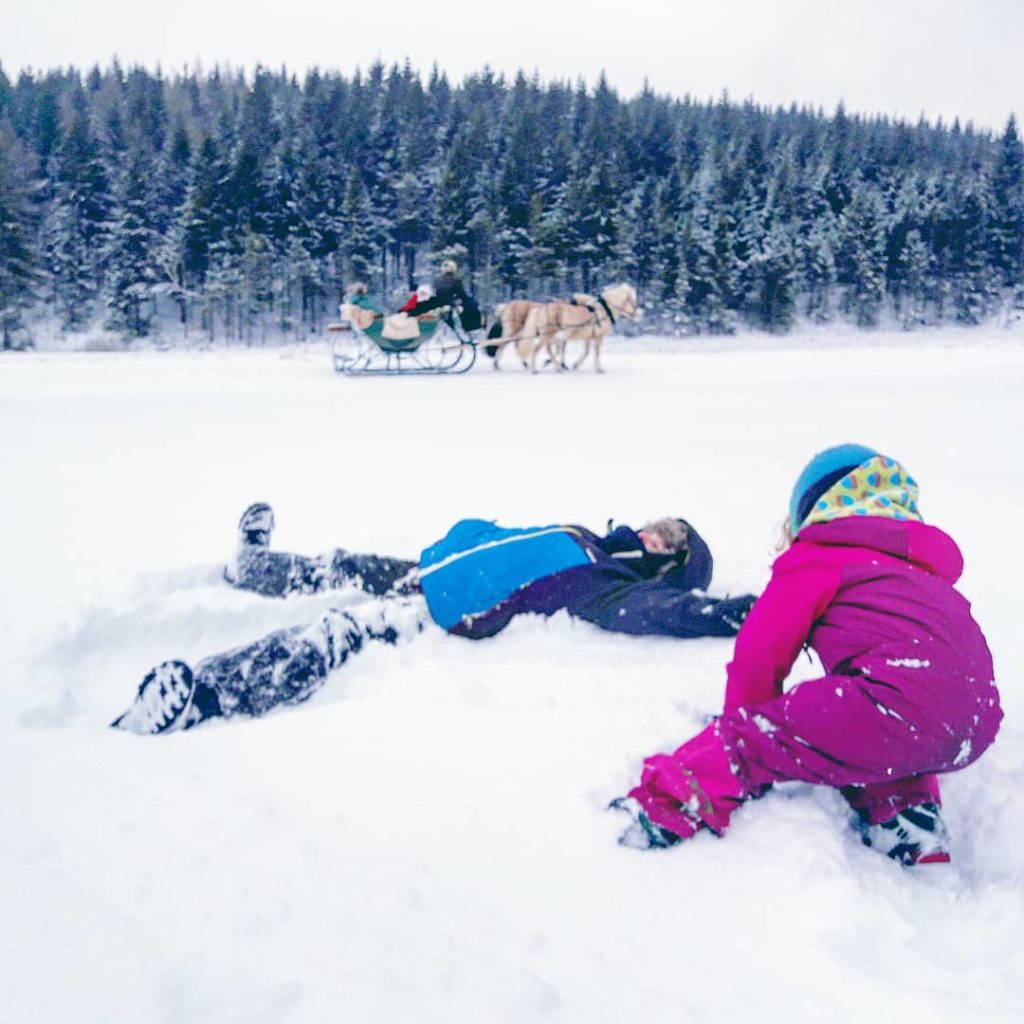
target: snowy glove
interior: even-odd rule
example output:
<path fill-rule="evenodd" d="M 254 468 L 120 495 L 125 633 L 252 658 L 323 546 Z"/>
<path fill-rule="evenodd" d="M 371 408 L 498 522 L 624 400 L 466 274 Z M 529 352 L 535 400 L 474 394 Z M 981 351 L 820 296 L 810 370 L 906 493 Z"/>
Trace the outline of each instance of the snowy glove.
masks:
<path fill-rule="evenodd" d="M 718 618 L 738 633 L 747 617 L 756 599 L 754 595 L 745 595 L 735 598 L 726 598 L 719 601 L 716 606 L 715 613 Z"/>
<path fill-rule="evenodd" d="M 629 797 L 622 797 L 614 800 L 608 805 L 609 809 L 622 811 L 630 815 L 633 820 L 632 824 L 619 836 L 618 844 L 629 848 L 645 850 L 670 848 L 681 841 L 679 836 L 654 824 L 636 799 Z"/>

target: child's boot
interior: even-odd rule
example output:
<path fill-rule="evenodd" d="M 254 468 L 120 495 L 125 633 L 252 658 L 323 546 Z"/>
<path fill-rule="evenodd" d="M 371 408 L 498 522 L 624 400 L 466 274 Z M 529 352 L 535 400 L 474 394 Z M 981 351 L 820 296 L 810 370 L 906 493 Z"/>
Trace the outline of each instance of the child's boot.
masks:
<path fill-rule="evenodd" d="M 632 797 L 622 797 L 614 800 L 609 804 L 609 809 L 620 810 L 630 815 L 633 823 L 619 836 L 618 843 L 629 848 L 645 850 L 666 848 L 678 844 L 681 840 L 680 836 L 653 823 L 640 803 Z M 700 823 L 695 820 L 694 831 L 698 828 Z"/>
<path fill-rule="evenodd" d="M 249 506 L 243 513 L 240 519 L 238 527 L 240 545 L 252 545 L 269 548 L 271 535 L 274 527 L 274 518 L 273 511 L 270 505 L 264 502 L 258 502 Z"/>
<path fill-rule="evenodd" d="M 907 808 L 890 818 L 875 824 L 869 824 L 861 818 L 859 826 L 864 844 L 873 848 L 906 866 L 934 863 L 948 863 L 951 859 L 948 849 L 948 830 L 941 816 L 939 804 L 925 802 Z"/>
<path fill-rule="evenodd" d="M 247 570 L 269 550 L 271 535 L 275 525 L 273 511 L 270 505 L 264 502 L 256 502 L 247 507 L 240 518 L 238 525 L 238 542 L 234 558 L 225 564 L 223 574 L 226 581 L 234 585 L 244 585 Z"/>
<path fill-rule="evenodd" d="M 215 691 L 196 682 L 189 665 L 180 661 L 166 661 L 155 667 L 146 675 L 130 708 L 113 722 L 110 726 L 144 735 L 153 735 L 188 728 L 202 720 L 221 713 Z"/>

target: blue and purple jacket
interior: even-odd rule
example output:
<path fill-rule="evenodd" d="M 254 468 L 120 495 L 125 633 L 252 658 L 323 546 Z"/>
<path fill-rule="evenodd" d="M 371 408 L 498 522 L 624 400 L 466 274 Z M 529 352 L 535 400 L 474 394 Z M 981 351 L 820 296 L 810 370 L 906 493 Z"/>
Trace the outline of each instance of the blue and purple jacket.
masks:
<path fill-rule="evenodd" d="M 420 582 L 433 619 L 451 633 L 476 639 L 496 634 L 518 613 L 550 614 L 562 610 L 606 629 L 633 634 L 687 637 L 735 635 L 736 628 L 712 613 L 715 603 L 699 594 L 710 583 L 713 565 L 709 548 L 696 531 L 689 527 L 689 551 L 670 556 L 647 553 L 635 531 L 622 525 L 601 537 L 580 526 L 564 525 L 507 529 L 485 520 L 461 520 L 442 539 L 423 551 L 420 561 Z"/>

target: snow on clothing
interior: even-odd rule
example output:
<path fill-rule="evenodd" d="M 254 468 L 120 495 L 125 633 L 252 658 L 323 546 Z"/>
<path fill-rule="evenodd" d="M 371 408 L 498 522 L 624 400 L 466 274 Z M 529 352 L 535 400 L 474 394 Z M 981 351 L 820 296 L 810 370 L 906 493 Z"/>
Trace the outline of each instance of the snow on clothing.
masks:
<path fill-rule="evenodd" d="M 713 564 L 707 545 L 687 523 L 688 551 L 672 555 L 647 554 L 636 532 L 621 526 L 602 539 L 581 527 L 561 526 L 508 530 L 482 520 L 465 520 L 455 525 L 446 537 L 425 551 L 419 566 L 406 560 L 338 551 L 315 558 L 268 550 L 272 516 L 267 505 L 267 526 L 258 545 L 243 542 L 234 565 L 224 575 L 232 584 L 270 597 L 356 586 L 370 596 L 364 602 L 327 612 L 314 623 L 277 631 L 251 644 L 203 660 L 192 669 L 178 661 L 159 666 L 146 679 L 190 677 L 196 695 L 179 727 L 188 727 L 213 716 L 261 715 L 280 704 L 299 704 L 314 694 L 330 673 L 371 639 L 392 644 L 421 632 L 430 617 L 455 634 L 477 639 L 497 633 L 514 615 L 529 612 L 549 614 L 560 609 L 604 627 L 625 633 L 694 636 L 733 636 L 753 598 L 715 599 L 692 592 L 709 584 Z M 166 715 L 153 715 L 145 680 L 134 705 L 114 725 L 143 733 L 162 731 L 151 727 L 157 719 L 166 727 Z"/>
<path fill-rule="evenodd" d="M 190 728 L 210 718 L 236 716 L 258 717 L 278 706 L 303 704 L 320 688 L 330 672 L 338 668 L 370 640 L 394 644 L 422 630 L 428 618 L 421 598 L 370 599 L 351 609 L 330 609 L 309 625 L 278 630 L 250 644 L 205 658 L 192 668 L 180 661 L 163 662 L 147 674 L 132 705 L 111 726 L 144 735 Z"/>
<path fill-rule="evenodd" d="M 717 720 L 673 753 L 647 758 L 641 783 L 631 793 L 655 824 L 685 838 L 703 824 L 721 834 L 737 804 L 775 781 L 796 780 L 840 787 L 851 804 L 873 824 L 916 804 L 939 801 L 936 773 L 955 771 L 975 761 L 993 741 L 1002 718 L 990 652 L 967 602 L 953 587 L 962 570 L 962 557 L 955 543 L 942 531 L 913 520 L 856 515 L 802 527 L 793 545 L 775 561 L 771 581 L 742 626 L 729 669 L 724 711 Z M 818 653 L 827 674 L 782 692 L 782 684 L 805 642 Z"/>
<path fill-rule="evenodd" d="M 313 557 L 271 550 L 265 546 L 242 544 L 238 552 L 235 563 L 225 570 L 225 578 L 234 585 L 270 597 L 281 597 L 291 594 L 314 594 L 354 584 L 367 593 L 376 596 L 419 593 L 419 586 L 414 575 L 419 563 L 385 556 L 350 553 L 343 549 Z"/>
<path fill-rule="evenodd" d="M 202 717 L 260 716 L 280 705 L 297 705 L 307 700 L 321 687 L 327 676 L 371 640 L 393 644 L 422 632 L 427 620 L 422 601 L 416 598 L 366 601 L 350 609 L 330 609 L 312 624 L 279 630 L 250 644 L 202 660 L 192 668 L 198 693 L 206 695 L 209 711 Z"/>
<path fill-rule="evenodd" d="M 580 526 L 554 526 L 506 529 L 484 520 L 461 520 L 446 536 L 424 550 L 419 563 L 376 555 L 354 554 L 341 549 L 315 558 L 243 545 L 228 581 L 267 596 L 320 592 L 354 583 L 373 595 L 424 593 L 434 621 L 454 634 L 479 639 L 496 634 L 516 614 L 533 613 L 549 615 L 561 609 L 609 630 L 640 635 L 658 634 L 685 637 L 735 635 L 736 627 L 721 617 L 743 616 L 752 598 L 717 599 L 695 594 L 709 586 L 714 563 L 707 543 L 686 523 L 688 551 L 671 556 L 648 553 L 634 530 L 621 525 L 602 538 Z"/>
<path fill-rule="evenodd" d="M 647 552 L 635 531 L 622 525 L 602 538 L 580 526 L 556 525 L 522 529 L 506 529 L 484 520 L 462 520 L 444 538 L 424 551 L 420 561 L 420 582 L 434 620 L 454 634 L 477 639 L 498 633 L 516 614 L 533 613 L 549 615 L 561 609 L 608 630 L 641 635 L 659 634 L 686 637 L 735 635 L 735 628 L 721 616 L 736 612 L 732 602 L 721 603 L 692 592 L 709 586 L 714 561 L 705 542 L 689 524 L 686 555 L 657 555 Z"/>

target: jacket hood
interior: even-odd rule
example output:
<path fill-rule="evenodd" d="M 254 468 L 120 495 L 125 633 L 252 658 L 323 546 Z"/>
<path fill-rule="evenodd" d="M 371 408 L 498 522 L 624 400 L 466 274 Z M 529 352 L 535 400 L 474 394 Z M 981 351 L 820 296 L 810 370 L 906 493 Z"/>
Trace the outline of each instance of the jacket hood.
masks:
<path fill-rule="evenodd" d="M 856 467 L 825 477 L 821 484 L 825 485 L 823 490 L 811 489 L 799 505 L 798 518 L 790 521 L 794 533 L 807 526 L 849 516 L 865 516 L 921 521 L 922 517 L 917 506 L 919 489 L 916 481 L 898 461 L 883 455 L 873 455 Z"/>
<path fill-rule="evenodd" d="M 912 520 L 899 520 L 868 516 L 852 516 L 803 527 L 794 544 L 811 543 L 824 546 L 840 546 L 865 548 L 908 561 L 952 583 L 958 581 L 963 569 L 962 554 L 953 539 L 936 527 Z"/>

